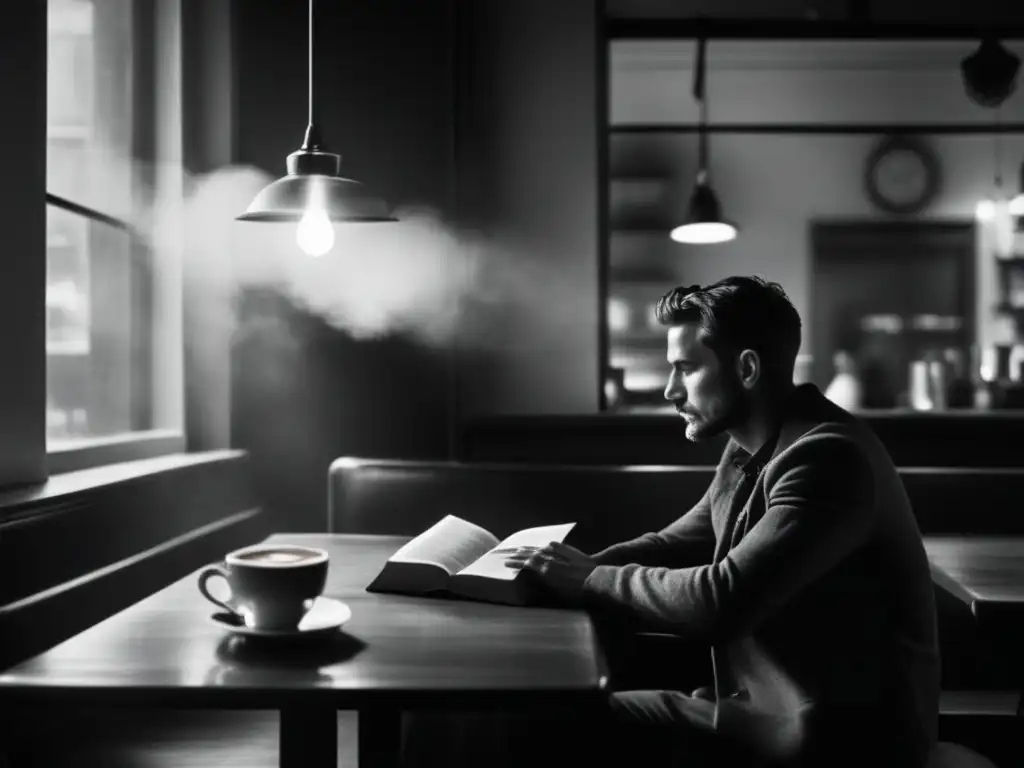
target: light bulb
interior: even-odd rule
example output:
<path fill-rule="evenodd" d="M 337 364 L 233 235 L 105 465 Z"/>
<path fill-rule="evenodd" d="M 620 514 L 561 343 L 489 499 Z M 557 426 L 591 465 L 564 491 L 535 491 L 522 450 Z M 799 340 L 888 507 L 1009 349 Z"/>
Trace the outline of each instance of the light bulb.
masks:
<path fill-rule="evenodd" d="M 335 239 L 333 227 L 324 208 L 315 207 L 308 210 L 303 216 L 298 225 L 296 232 L 296 241 L 301 250 L 311 257 L 318 257 L 324 255 L 333 247 Z"/>
<path fill-rule="evenodd" d="M 722 243 L 736 238 L 737 230 L 733 225 L 723 222 L 707 221 L 709 222 L 697 222 L 681 225 L 673 229 L 670 234 L 671 239 L 679 243 L 706 244 Z"/>

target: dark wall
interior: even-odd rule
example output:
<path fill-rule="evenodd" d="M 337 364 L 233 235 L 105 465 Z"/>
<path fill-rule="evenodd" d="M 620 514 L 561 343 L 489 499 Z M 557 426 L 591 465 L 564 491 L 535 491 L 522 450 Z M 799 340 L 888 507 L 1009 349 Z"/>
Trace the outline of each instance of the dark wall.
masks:
<path fill-rule="evenodd" d="M 553 3 L 549 0 L 350 1 L 318 4 L 316 82 L 325 139 L 342 156 L 342 173 L 365 182 L 393 206 L 430 206 L 461 229 L 505 236 L 516 244 L 515 254 L 496 256 L 501 275 L 516 274 L 504 300 L 461 318 L 459 329 L 472 335 L 487 327 L 488 340 L 435 351 L 399 338 L 360 342 L 288 307 L 279 296 L 251 294 L 242 300 L 242 325 L 234 341 L 232 446 L 251 450 L 271 516 L 280 530 L 321 530 L 326 522 L 326 468 L 339 455 L 417 458 L 449 456 L 459 421 L 470 414 L 596 413 L 599 388 L 598 161 L 601 128 L 598 116 L 598 5 L 591 0 Z M 286 156 L 300 145 L 306 118 L 306 4 L 279 0 L 236 3 L 236 160 L 281 175 Z"/>
<path fill-rule="evenodd" d="M 294 308 L 275 294 L 251 292 L 242 298 L 233 356 L 232 427 L 233 446 L 249 450 L 273 527 L 278 530 L 323 530 L 325 525 L 327 467 L 332 459 L 344 454 L 443 458 L 448 453 L 448 355 L 401 339 L 357 340 Z M 450 0 L 414 3 L 403 0 L 318 3 L 316 81 L 322 130 L 329 147 L 342 155 L 342 174 L 365 182 L 393 206 L 427 205 L 448 213 L 451 201 L 453 93 Z M 236 163 L 255 165 L 277 176 L 283 174 L 285 157 L 300 146 L 306 121 L 306 4 L 292 0 L 236 2 Z"/>
<path fill-rule="evenodd" d="M 485 318 L 490 340 L 471 358 L 460 356 L 458 403 L 460 415 L 589 414 L 598 412 L 601 369 L 599 313 L 603 304 L 599 282 L 600 245 L 598 171 L 605 144 L 600 72 L 604 49 L 598 3 L 593 0 L 461 0 L 458 22 L 460 46 L 457 161 L 460 211 L 489 232 L 499 234 L 513 244 L 511 256 L 501 255 L 516 288 L 506 303 Z"/>
<path fill-rule="evenodd" d="M 0 258 L 0 357 L 6 375 L 0 376 L 0 486 L 37 482 L 45 479 L 45 443 L 46 363 L 45 340 L 46 318 L 44 287 L 46 278 L 45 215 L 46 143 L 46 2 L 10 5 L 0 28 L 0 103 L 18 119 L 0 121 L 0 145 L 10 149 L 5 172 L 18 183 L 0 188 L 0 229 L 3 233 Z"/>

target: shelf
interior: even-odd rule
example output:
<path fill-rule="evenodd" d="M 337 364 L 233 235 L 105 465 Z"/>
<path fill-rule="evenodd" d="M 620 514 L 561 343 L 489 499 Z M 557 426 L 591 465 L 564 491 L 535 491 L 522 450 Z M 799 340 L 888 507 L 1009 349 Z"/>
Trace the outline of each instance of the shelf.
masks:
<path fill-rule="evenodd" d="M 668 290 L 669 285 L 679 282 L 676 276 L 670 271 L 662 271 L 635 269 L 629 270 L 612 268 L 608 276 L 609 282 L 614 284 L 636 286 L 651 286 L 663 292 Z"/>
<path fill-rule="evenodd" d="M 613 333 L 609 334 L 609 346 L 618 349 L 638 351 L 664 350 L 666 343 L 666 336 L 664 332 L 658 333 L 649 333 L 635 332 L 626 334 L 619 334 Z"/>
<path fill-rule="evenodd" d="M 627 224 L 611 222 L 609 228 L 611 235 L 620 234 L 654 236 L 663 237 L 669 241 L 669 234 L 673 228 L 678 225 L 676 223 L 658 224 L 659 225 L 645 223 Z"/>
<path fill-rule="evenodd" d="M 1000 314 L 1009 315 L 1016 317 L 1024 317 L 1024 306 L 1017 306 L 1011 305 L 1006 301 L 996 304 L 995 311 Z"/>
<path fill-rule="evenodd" d="M 649 183 L 655 182 L 660 183 L 669 183 L 673 181 L 675 176 L 671 169 L 666 167 L 666 163 L 650 158 L 645 162 L 637 162 L 637 158 L 621 158 L 617 168 L 609 168 L 607 179 L 613 183 L 621 182 L 628 183 L 638 182 Z"/>
<path fill-rule="evenodd" d="M 629 185 L 633 184 L 644 185 L 660 185 L 672 183 L 672 176 L 668 174 L 658 175 L 637 173 L 639 174 L 627 174 L 613 175 L 609 176 L 609 181 L 613 184 Z"/>

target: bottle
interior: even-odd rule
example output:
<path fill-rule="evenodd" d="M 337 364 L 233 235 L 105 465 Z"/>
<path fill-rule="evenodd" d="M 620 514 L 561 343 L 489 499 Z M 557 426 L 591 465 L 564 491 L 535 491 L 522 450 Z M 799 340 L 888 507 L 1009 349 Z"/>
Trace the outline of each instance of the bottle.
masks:
<path fill-rule="evenodd" d="M 946 365 L 948 377 L 947 392 L 947 404 L 949 408 L 959 409 L 970 408 L 973 403 L 973 385 L 968 375 L 963 356 L 960 350 L 954 347 L 944 349 L 944 360 Z"/>
<path fill-rule="evenodd" d="M 934 405 L 932 388 L 930 378 L 929 361 L 921 359 L 911 361 L 909 375 L 909 406 L 915 410 L 923 411 L 932 410 Z"/>
<path fill-rule="evenodd" d="M 824 393 L 826 398 L 848 411 L 856 410 L 862 407 L 863 399 L 863 386 L 853 357 L 847 350 L 838 350 L 835 354 L 833 360 L 836 372 L 834 377 Z"/>
<path fill-rule="evenodd" d="M 976 343 L 972 348 L 971 378 L 973 387 L 973 408 L 981 410 L 990 410 L 993 405 L 993 399 L 992 382 L 996 366 L 994 350 L 990 348 L 983 348 Z"/>
<path fill-rule="evenodd" d="M 946 369 L 944 361 L 940 359 L 929 359 L 927 362 L 927 374 L 929 395 L 933 409 L 938 410 L 945 410 L 948 404 L 947 397 L 947 382 Z"/>

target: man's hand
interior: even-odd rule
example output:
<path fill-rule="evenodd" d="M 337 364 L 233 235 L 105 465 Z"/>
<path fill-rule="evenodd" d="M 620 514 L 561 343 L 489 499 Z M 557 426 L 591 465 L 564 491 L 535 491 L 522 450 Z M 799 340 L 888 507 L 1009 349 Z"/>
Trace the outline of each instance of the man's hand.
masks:
<path fill-rule="evenodd" d="M 597 564 L 591 557 L 571 546 L 560 542 L 552 542 L 545 547 L 519 547 L 506 559 L 506 564 L 509 568 L 526 570 L 535 575 L 539 581 L 568 603 L 578 604 L 582 601 L 584 583 Z"/>

